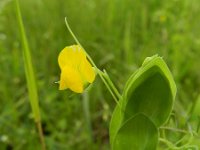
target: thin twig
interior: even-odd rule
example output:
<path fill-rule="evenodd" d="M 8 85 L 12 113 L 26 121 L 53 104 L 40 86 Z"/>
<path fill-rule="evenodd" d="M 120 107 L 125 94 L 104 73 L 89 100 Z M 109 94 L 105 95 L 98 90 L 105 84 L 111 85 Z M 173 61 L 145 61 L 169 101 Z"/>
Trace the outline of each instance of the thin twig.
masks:
<path fill-rule="evenodd" d="M 111 94 L 113 98 L 117 104 L 117 105 L 121 106 L 120 105 L 118 101 L 119 100 L 118 97 L 120 96 L 113 94 L 116 93 L 116 92 L 111 89 L 113 89 L 106 80 L 104 76 L 103 77 L 104 72 L 103 72 L 97 68 L 96 64 L 94 62 L 90 56 L 80 43 L 72 31 L 68 23 L 67 18 L 66 16 L 65 18 L 65 23 L 67 28 L 72 36 L 76 42 L 84 51 L 88 59 L 97 72 L 97 73 L 100 77 L 101 79 L 104 83 L 107 88 Z M 118 91 L 117 93 L 119 93 Z"/>

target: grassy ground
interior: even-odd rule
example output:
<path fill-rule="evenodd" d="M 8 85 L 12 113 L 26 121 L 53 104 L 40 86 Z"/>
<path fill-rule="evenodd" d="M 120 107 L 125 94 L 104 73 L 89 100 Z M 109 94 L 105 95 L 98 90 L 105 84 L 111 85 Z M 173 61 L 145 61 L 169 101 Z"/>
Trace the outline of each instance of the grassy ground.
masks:
<path fill-rule="evenodd" d="M 141 64 L 145 57 L 150 56 L 157 53 L 164 58 L 173 74 L 178 88 L 173 114 L 167 126 L 178 128 L 185 130 L 189 129 L 198 132 L 200 109 L 200 32 L 199 28 L 200 16 L 200 2 L 197 0 L 173 0 L 169 1 L 149 0 L 144 1 L 128 0 L 89 0 L 85 1 L 79 0 L 28 0 L 20 0 L 20 4 L 26 30 L 31 50 L 34 67 L 36 75 L 42 116 L 42 121 L 47 145 L 49 150 L 58 150 L 67 149 L 71 150 L 98 149 L 105 150 L 109 149 L 109 143 L 108 130 L 111 114 L 115 105 L 114 101 L 98 77 L 90 91 L 84 95 L 76 95 L 69 91 L 58 91 L 58 85 L 53 82 L 59 80 L 60 71 L 57 62 L 57 57 L 59 53 L 64 47 L 75 43 L 71 37 L 65 26 L 64 17 L 67 16 L 72 29 L 84 47 L 91 56 L 99 68 L 106 68 L 112 79 L 121 92 L 127 79 Z M 0 150 L 33 150 L 40 149 L 38 138 L 33 120 L 29 103 L 21 49 L 20 39 L 15 12 L 15 6 L 12 0 L 0 0 L 0 7 L 0 116 Z M 168 131 L 166 135 L 173 143 L 182 136 L 174 131 Z M 195 144 L 200 147 L 199 137 L 195 137 L 192 141 L 193 145 Z M 164 145 L 160 144 L 161 149 L 165 149 Z M 89 108 L 85 108 L 89 102 Z M 89 110 L 89 116 L 87 112 L 83 110 Z"/>

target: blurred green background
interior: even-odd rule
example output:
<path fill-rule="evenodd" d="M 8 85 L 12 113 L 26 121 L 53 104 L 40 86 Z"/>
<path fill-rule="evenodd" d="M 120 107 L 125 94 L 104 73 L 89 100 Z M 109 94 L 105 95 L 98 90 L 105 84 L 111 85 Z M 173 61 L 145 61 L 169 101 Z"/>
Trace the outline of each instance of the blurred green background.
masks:
<path fill-rule="evenodd" d="M 126 81 L 131 74 L 138 68 L 139 68 L 146 57 L 158 54 L 163 57 L 172 72 L 177 85 L 178 91 L 172 116 L 166 126 L 198 132 L 200 121 L 200 11 L 200 0 L 146 0 L 142 1 L 136 0 L 50 0 L 20 0 L 20 4 L 23 18 L 32 55 L 33 63 L 37 81 L 44 132 L 47 146 L 49 150 L 97 150 L 109 150 L 109 138 L 108 131 L 110 118 L 115 105 L 114 101 L 99 78 L 96 79 L 89 92 L 82 95 L 78 95 L 68 91 L 58 91 L 58 85 L 53 82 L 59 81 L 60 71 L 57 62 L 57 57 L 59 53 L 65 46 L 75 44 L 73 39 L 68 32 L 63 19 L 67 16 L 70 26 L 84 47 L 91 56 L 99 68 L 105 68 L 120 92 L 122 92 Z M 28 97 L 19 32 L 16 17 L 15 6 L 13 0 L 0 0 L 0 150 L 39 150 L 40 146 L 37 132 L 32 115 Z M 168 131 L 167 138 L 175 142 L 183 136 L 172 131 Z M 199 136 L 195 136 L 192 140 L 192 144 L 200 148 L 200 144 Z M 166 149 L 164 145 L 160 144 L 161 149 Z M 186 141 L 190 138 L 186 136 Z"/>

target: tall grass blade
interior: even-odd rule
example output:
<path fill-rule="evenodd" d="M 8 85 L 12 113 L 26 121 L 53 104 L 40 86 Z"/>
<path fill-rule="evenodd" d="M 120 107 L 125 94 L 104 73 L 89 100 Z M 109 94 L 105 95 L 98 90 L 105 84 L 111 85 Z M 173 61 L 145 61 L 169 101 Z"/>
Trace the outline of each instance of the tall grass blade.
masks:
<path fill-rule="evenodd" d="M 33 67 L 32 62 L 31 55 L 27 39 L 23 23 L 20 9 L 18 0 L 15 0 L 16 8 L 17 19 L 19 24 L 19 28 L 21 37 L 21 40 L 23 48 L 23 55 L 25 72 L 26 76 L 27 84 L 29 95 L 29 97 L 33 114 L 34 114 L 34 119 L 36 123 L 38 130 L 40 139 L 42 146 L 42 150 L 44 150 L 46 149 L 46 145 L 45 145 L 43 133 L 41 123 L 40 113 L 39 108 L 39 103 L 37 90 L 36 79 L 35 79 Z"/>
<path fill-rule="evenodd" d="M 28 42 L 26 36 L 24 27 L 21 15 L 21 13 L 18 0 L 15 0 L 16 4 L 17 16 L 17 18 L 19 25 L 20 32 L 23 51 L 24 66 L 26 77 L 28 89 L 30 102 L 31 104 L 32 109 L 34 116 L 35 122 L 41 121 L 40 120 L 40 116 L 38 100 L 38 96 L 36 82 L 35 78 L 34 73 L 31 56 L 29 47 Z"/>

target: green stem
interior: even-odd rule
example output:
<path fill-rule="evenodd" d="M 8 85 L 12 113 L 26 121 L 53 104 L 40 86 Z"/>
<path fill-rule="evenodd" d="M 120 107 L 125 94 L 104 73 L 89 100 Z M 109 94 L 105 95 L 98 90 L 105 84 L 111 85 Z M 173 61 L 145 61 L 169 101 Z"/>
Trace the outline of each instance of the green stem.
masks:
<path fill-rule="evenodd" d="M 117 98 L 109 85 L 109 84 L 105 79 L 102 74 L 104 73 L 102 72 L 97 68 L 97 71 L 101 79 L 107 88 L 110 93 L 117 104 L 117 105 L 121 106 L 120 105 Z M 120 106 L 120 108 L 121 108 L 121 107 Z"/>
<path fill-rule="evenodd" d="M 161 138 L 159 138 L 159 141 L 167 145 L 169 148 L 174 149 L 175 147 L 172 143 L 165 139 Z"/>
<path fill-rule="evenodd" d="M 97 68 L 96 64 L 94 62 L 90 56 L 83 47 L 78 40 L 72 31 L 69 25 L 66 17 L 65 16 L 65 21 L 67 28 L 74 39 L 78 45 L 82 46 L 81 47 L 84 51 L 88 59 L 97 72 L 97 73 L 100 77 L 103 82 L 111 94 L 117 104 L 120 106 L 119 102 L 118 101 L 121 96 L 117 90 L 114 85 L 111 81 L 108 75 L 103 72 Z"/>
<path fill-rule="evenodd" d="M 179 132 L 187 134 L 190 133 L 188 131 L 180 129 L 168 127 L 160 127 L 160 129 L 169 130 L 173 131 L 174 132 Z"/>
<path fill-rule="evenodd" d="M 184 149 L 188 147 L 190 147 L 190 143 L 191 143 L 193 139 L 193 135 L 192 132 L 188 132 L 183 130 L 178 129 L 174 130 L 173 131 L 185 133 L 185 134 L 189 133 L 190 135 L 189 139 L 188 140 L 185 144 L 181 146 L 176 146 L 184 140 L 184 136 L 174 144 L 169 141 L 168 140 L 163 138 L 159 138 L 159 141 L 164 143 L 171 149 L 176 150 L 180 150 Z"/>
<path fill-rule="evenodd" d="M 195 146 L 190 146 L 189 143 L 190 142 L 188 142 L 182 146 L 177 147 L 177 146 L 174 145 L 174 144 L 167 140 L 162 138 L 159 138 L 159 141 L 165 144 L 167 144 L 165 145 L 169 147 L 168 148 L 175 150 L 182 150 L 190 147 L 194 147 Z"/>
<path fill-rule="evenodd" d="M 115 94 L 116 94 L 118 99 L 122 98 L 121 97 L 121 94 L 120 94 L 115 86 L 109 76 L 105 69 L 103 70 L 104 74 L 103 74 L 105 78 L 108 82 L 110 86 L 113 90 Z"/>
<path fill-rule="evenodd" d="M 189 131 L 175 128 L 169 127 L 160 127 L 160 129 L 166 130 L 170 130 L 174 132 L 178 132 L 186 134 L 195 134 L 193 135 L 198 136 L 198 133 L 194 131 Z"/>
<path fill-rule="evenodd" d="M 78 45 L 82 46 L 81 47 L 84 51 L 87 56 L 87 58 L 88 58 L 90 62 L 93 66 L 94 67 L 97 69 L 97 66 L 96 65 L 90 56 L 80 43 L 72 31 L 69 25 L 66 17 L 65 16 L 65 21 L 67 28 L 74 39 Z M 101 75 L 100 74 L 100 76 L 101 76 Z"/>

